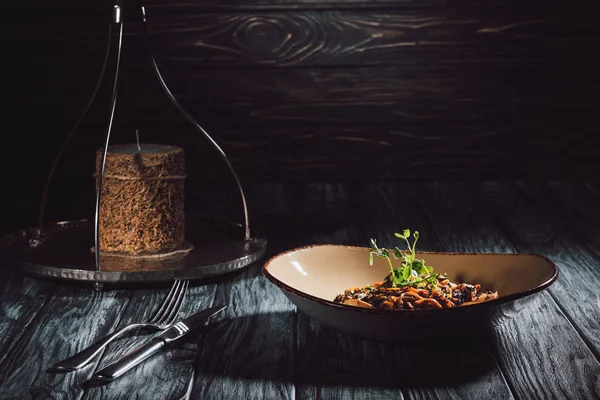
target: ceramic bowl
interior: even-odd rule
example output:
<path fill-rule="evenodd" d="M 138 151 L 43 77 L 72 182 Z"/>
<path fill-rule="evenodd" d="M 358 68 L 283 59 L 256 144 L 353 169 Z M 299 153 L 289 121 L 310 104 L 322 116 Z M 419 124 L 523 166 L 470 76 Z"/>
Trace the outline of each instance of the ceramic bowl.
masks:
<path fill-rule="evenodd" d="M 482 290 L 498 291 L 498 299 L 466 306 L 445 309 L 423 310 L 384 310 L 364 308 L 334 303 L 335 296 L 352 287 L 360 287 L 383 280 L 389 273 L 389 267 L 386 260 L 376 257 L 372 266 L 368 262 L 369 248 L 338 245 L 312 245 L 287 251 L 269 259 L 263 266 L 263 273 L 270 281 L 281 289 L 300 311 L 328 326 L 339 331 L 364 338 L 385 341 L 418 341 L 444 337 L 466 338 L 487 332 L 496 325 L 504 322 L 528 305 L 537 293 L 548 287 L 557 279 L 558 270 L 554 263 L 543 256 L 532 254 L 460 253 L 418 252 L 416 257 L 421 258 L 438 273 L 446 273 L 452 282 L 478 283 L 482 285 Z"/>

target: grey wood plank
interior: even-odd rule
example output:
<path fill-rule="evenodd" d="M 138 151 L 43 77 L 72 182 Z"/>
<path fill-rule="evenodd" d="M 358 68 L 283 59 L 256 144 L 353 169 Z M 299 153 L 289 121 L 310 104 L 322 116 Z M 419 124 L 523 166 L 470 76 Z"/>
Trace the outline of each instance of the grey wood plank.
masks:
<path fill-rule="evenodd" d="M 600 314 L 594 301 L 589 300 L 597 298 L 598 288 L 600 284 L 600 259 L 587 247 L 578 242 L 558 219 L 559 213 L 556 208 L 546 209 L 542 198 L 538 198 L 535 203 L 531 203 L 522 190 L 516 185 L 489 184 L 481 188 L 480 195 L 495 207 L 497 222 L 520 250 L 539 252 L 551 258 L 558 265 L 560 274 L 558 280 L 550 289 L 557 302 L 579 331 L 585 341 L 597 357 L 600 353 L 600 343 L 597 334 L 600 330 Z M 515 219 L 515 210 L 524 208 L 530 211 Z M 526 189 L 528 193 L 533 193 L 533 190 Z"/>
<path fill-rule="evenodd" d="M 0 366 L 0 376 L 6 377 L 0 390 L 0 397 L 18 394 L 23 397 L 47 397 L 80 398 L 83 393 L 82 385 L 90 376 L 93 369 L 85 370 L 79 373 L 63 374 L 48 373 L 47 369 L 56 362 L 80 350 L 92 342 L 107 334 L 116 327 L 121 313 L 130 299 L 130 292 L 122 290 L 118 291 L 96 292 L 89 286 L 61 285 L 35 320 L 13 346 Z"/>
<path fill-rule="evenodd" d="M 216 289 L 215 304 L 228 304 L 226 315 L 227 320 L 205 335 L 203 347 L 196 364 L 197 373 L 192 392 L 195 398 L 212 399 L 255 399 L 270 398 L 293 399 L 293 383 L 291 383 L 291 366 L 294 349 L 294 332 L 295 319 L 293 307 L 276 288 L 264 279 L 258 263 L 222 283 Z"/>
<path fill-rule="evenodd" d="M 564 266 L 560 272 L 565 274 L 565 279 L 560 279 L 561 285 L 551 291 L 556 294 L 559 304 L 565 311 L 596 356 L 600 361 L 600 311 L 598 307 L 600 300 L 596 284 L 600 283 L 600 239 L 600 215 L 597 211 L 597 200 L 585 188 L 575 183 L 557 182 L 550 182 L 545 184 L 518 183 L 522 195 L 535 205 L 541 215 L 552 216 L 546 219 L 546 226 L 559 233 L 563 238 L 557 246 L 546 241 L 545 251 L 551 251 L 554 257 L 566 258 Z M 545 237 L 543 233 L 530 232 L 537 242 Z"/>
<path fill-rule="evenodd" d="M 231 319 L 205 334 L 205 338 L 171 351 L 171 355 L 136 369 L 125 381 L 87 390 L 85 398 L 124 398 L 133 391 L 179 396 L 218 398 L 348 398 L 440 398 L 510 397 L 510 392 L 494 359 L 489 343 L 474 343 L 460 366 L 471 370 L 482 368 L 477 376 L 453 375 L 463 380 L 445 381 L 438 376 L 428 382 L 410 380 L 411 372 L 406 365 L 428 349 L 374 343 L 332 332 L 302 315 L 295 315 L 293 307 L 280 292 L 269 290 L 270 283 L 261 276 L 259 266 L 255 265 L 241 273 L 229 277 L 216 291 L 216 300 L 230 301 L 236 305 L 228 315 Z M 423 233 L 438 226 L 419 211 L 418 203 L 402 194 L 410 188 L 421 193 L 419 186 L 372 184 L 364 188 L 360 185 L 265 185 L 260 193 L 252 193 L 251 207 L 261 205 L 260 225 L 270 226 L 269 237 L 275 245 L 269 250 L 271 255 L 293 246 L 315 242 L 344 243 L 362 245 L 375 233 L 382 243 L 394 244 L 393 233 L 405 227 L 422 230 L 423 249 L 437 250 L 457 239 L 436 233 L 430 236 Z M 549 300 L 539 301 L 539 317 L 519 321 L 518 329 L 495 342 L 498 354 L 511 353 L 500 365 L 510 365 L 509 381 L 519 381 L 517 388 L 526 387 L 525 393 L 533 393 L 546 379 L 530 382 L 520 375 L 527 373 L 518 343 L 537 340 L 546 345 L 553 336 L 539 339 L 539 325 L 550 326 L 560 335 L 569 338 L 573 331 L 567 324 L 555 322 L 565 317 Z M 79 397 L 85 393 L 70 386 L 79 387 L 89 376 L 86 369 L 85 375 L 61 386 L 42 377 L 42 388 L 32 384 L 31 397 L 43 393 L 65 393 L 65 397 Z M 575 340 L 570 352 L 580 373 L 572 382 L 589 389 L 590 376 L 599 372 L 589 365 L 585 347 Z M 156 292 L 138 292 L 140 297 L 121 308 L 124 320 L 135 317 L 137 308 L 160 300 Z M 564 385 L 566 371 L 556 368 L 557 382 L 541 393 L 550 397 L 556 393 L 573 394 L 572 388 Z M 481 242 L 482 232 L 475 231 L 467 238 L 481 246 L 500 250 L 508 243 L 494 235 Z M 448 204 L 450 214 L 466 203 L 461 197 L 455 201 L 434 197 L 443 204 Z M 460 226 L 462 215 L 451 216 L 449 226 Z M 373 375 L 361 376 L 361 366 L 372 367 Z M 130 347 L 136 339 L 130 337 L 119 344 Z M 465 218 L 473 226 L 479 220 L 466 213 Z M 49 305 L 56 314 L 61 307 L 51 301 Z M 107 362 L 117 354 L 107 353 L 101 363 Z M 451 350 L 458 356 L 464 356 L 464 349 Z M 565 349 L 561 349 L 558 361 L 564 360 Z M 277 349 L 270 354 L 255 349 Z M 40 349 L 35 340 L 28 339 L 29 344 Z M 11 388 L 19 387 L 11 375 Z M 168 372 L 159 370 L 171 362 Z M 26 362 L 25 366 L 31 369 L 33 362 Z M 15 362 L 14 351 L 8 357 Z M 9 395 L 1 388 L 0 395 Z M 294 215 L 308 216 L 301 219 Z"/>
<path fill-rule="evenodd" d="M 18 343 L 19 339 L 35 321 L 37 316 L 45 311 L 45 305 L 57 289 L 57 285 L 50 281 L 42 281 L 24 276 L 14 269 L 10 269 L 3 264 L 0 268 L 0 339 L 0 371 L 12 348 Z M 6 379 L 6 375 L 0 374 L 0 385 Z"/>
<path fill-rule="evenodd" d="M 577 302 L 567 287 L 585 293 L 591 276 L 572 273 L 573 267 L 581 262 L 590 264 L 590 258 L 575 248 L 569 247 L 568 236 L 552 225 L 550 215 L 539 215 L 534 207 L 524 201 L 516 186 L 509 184 L 488 183 L 471 187 L 478 194 L 475 200 L 462 193 L 469 192 L 464 188 L 458 189 L 460 195 L 445 194 L 444 188 L 435 190 L 436 196 L 428 195 L 427 200 L 439 199 L 426 209 L 435 215 L 437 225 L 444 224 L 448 239 L 460 244 L 467 236 L 456 238 L 453 230 L 462 223 L 460 217 L 468 218 L 471 213 L 473 231 L 479 226 L 488 227 L 484 235 L 492 235 L 494 239 L 513 246 L 507 246 L 507 250 L 539 253 L 550 257 L 557 263 L 562 274 L 554 285 L 535 300 L 536 305 L 524 310 L 511 321 L 497 330 L 497 357 L 516 395 L 525 397 L 540 395 L 561 398 L 565 396 L 592 398 L 599 396 L 598 378 L 600 374 L 600 364 L 586 343 L 575 329 L 563 311 Z M 477 200 L 484 200 L 485 208 L 490 210 L 491 218 L 479 210 L 476 218 L 472 216 L 478 204 Z M 577 372 L 566 371 L 555 366 L 569 364 L 576 359 Z M 456 215 L 453 224 L 442 222 Z M 531 370 L 548 371 L 553 372 L 530 374 Z M 569 346 L 561 346 L 557 344 L 558 339 Z M 479 234 L 466 232 L 476 238 L 484 233 Z"/>
<path fill-rule="evenodd" d="M 186 342 L 164 350 L 146 361 L 117 380 L 106 384 L 90 383 L 85 392 L 84 398 L 97 399 L 130 399 L 134 392 L 137 398 L 174 399 L 185 397 L 191 383 L 194 379 L 196 358 L 199 356 L 202 345 L 202 335 L 194 333 Z M 158 308 L 170 289 L 165 287 L 135 290 L 120 319 L 119 327 L 132 323 L 148 320 Z M 197 281 L 191 283 L 181 308 L 178 318 L 183 318 L 212 305 L 217 284 Z M 102 358 L 95 366 L 95 372 L 120 358 L 129 351 L 151 339 L 158 333 L 146 330 L 133 332 L 122 339 L 109 346 L 103 354 Z"/>

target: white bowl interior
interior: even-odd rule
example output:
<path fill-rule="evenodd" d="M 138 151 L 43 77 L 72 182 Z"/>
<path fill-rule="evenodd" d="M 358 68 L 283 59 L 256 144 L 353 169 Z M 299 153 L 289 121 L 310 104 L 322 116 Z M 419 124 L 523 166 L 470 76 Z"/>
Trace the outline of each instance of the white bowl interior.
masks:
<path fill-rule="evenodd" d="M 298 291 L 326 300 L 333 300 L 336 295 L 351 287 L 359 287 L 381 281 L 389 274 L 390 269 L 386 260 L 376 257 L 372 266 L 368 262 L 368 248 L 352 247 L 337 245 L 316 245 L 302 248 L 284 253 L 269 260 L 265 267 L 268 273 L 278 280 Z M 417 257 L 421 258 L 438 273 L 446 273 L 451 281 L 483 285 L 481 289 L 498 291 L 500 297 L 525 291 L 543 284 L 552 278 L 555 270 L 554 265 L 544 257 L 526 254 L 463 254 L 441 253 L 417 253 Z M 400 260 L 394 260 L 395 267 L 400 264 Z"/>

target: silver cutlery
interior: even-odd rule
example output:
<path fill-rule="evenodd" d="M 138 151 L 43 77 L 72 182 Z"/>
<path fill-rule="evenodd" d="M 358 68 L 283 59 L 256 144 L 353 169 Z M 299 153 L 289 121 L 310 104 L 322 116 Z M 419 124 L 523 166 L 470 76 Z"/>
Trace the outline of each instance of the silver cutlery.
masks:
<path fill-rule="evenodd" d="M 162 349 L 169 344 L 174 344 L 183 341 L 187 335 L 204 324 L 211 317 L 225 309 L 225 305 L 208 308 L 178 322 L 146 343 L 138 347 L 115 362 L 104 368 L 95 374 L 94 378 L 100 381 L 109 382 L 118 378 L 122 375 Z"/>
<path fill-rule="evenodd" d="M 189 284 L 188 280 L 175 280 L 175 281 L 170 291 L 156 312 L 147 322 L 130 324 L 114 332 L 89 346 L 85 349 L 66 359 L 57 363 L 53 367 L 54 370 L 67 372 L 76 371 L 84 367 L 110 343 L 128 331 L 138 328 L 149 328 L 159 330 L 167 329 L 174 321 L 179 311 Z"/>

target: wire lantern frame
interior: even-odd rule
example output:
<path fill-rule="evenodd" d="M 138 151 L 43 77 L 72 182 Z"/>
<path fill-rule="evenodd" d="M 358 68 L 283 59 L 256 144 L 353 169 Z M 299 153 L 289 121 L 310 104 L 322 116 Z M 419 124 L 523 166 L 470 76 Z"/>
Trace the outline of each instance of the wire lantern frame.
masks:
<path fill-rule="evenodd" d="M 74 125 L 54 160 L 44 185 L 38 217 L 38 231 L 40 235 L 44 230 L 45 222 L 44 220 L 48 195 L 52 180 L 58 165 L 68 146 L 91 107 L 104 81 L 110 58 L 113 38 L 113 30 L 117 30 L 117 51 L 109 112 L 98 172 L 94 218 L 94 257 L 96 272 L 101 272 L 101 264 L 99 236 L 100 206 L 105 164 L 114 124 L 114 120 L 119 88 L 119 76 L 122 65 L 121 55 L 123 47 L 124 35 L 124 7 L 123 0 L 117 0 L 113 6 L 111 21 L 108 27 L 108 36 L 105 55 L 97 82 L 88 103 Z M 148 53 L 153 71 L 164 93 L 179 112 L 212 146 L 218 153 L 227 166 L 235 181 L 242 202 L 244 219 L 244 237 L 247 242 L 252 238 L 250 228 L 248 210 L 246 199 L 240 180 L 236 172 L 224 151 L 202 126 L 186 111 L 173 94 L 167 85 L 159 69 L 150 41 L 148 29 L 146 10 L 144 5 L 140 4 L 135 6 L 135 12 L 140 14 L 143 29 L 142 33 L 146 49 Z M 94 287 L 99 291 L 102 287 L 102 283 L 95 282 Z"/>

